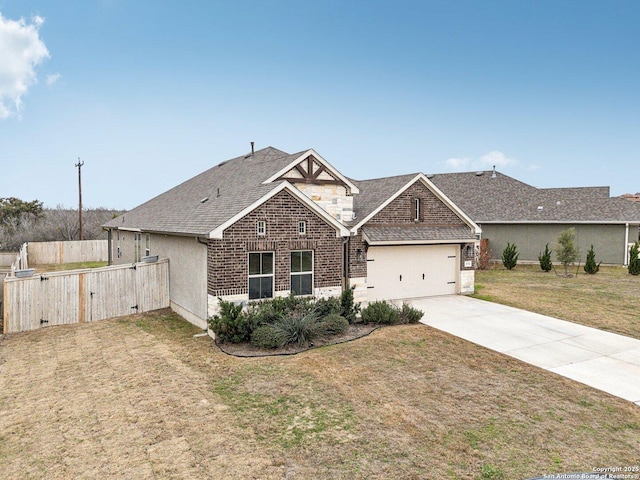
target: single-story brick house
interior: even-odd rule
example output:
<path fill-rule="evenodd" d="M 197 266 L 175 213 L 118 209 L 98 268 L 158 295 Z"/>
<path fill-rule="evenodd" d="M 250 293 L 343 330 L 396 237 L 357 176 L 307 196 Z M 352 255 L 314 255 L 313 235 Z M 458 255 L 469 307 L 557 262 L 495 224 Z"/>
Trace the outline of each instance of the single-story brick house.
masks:
<path fill-rule="evenodd" d="M 482 229 L 482 237 L 487 240 L 494 259 L 500 259 L 507 242 L 516 244 L 522 261 L 537 262 L 539 253 L 544 250 L 546 242 L 554 250 L 558 234 L 563 230 L 573 227 L 576 232 L 576 242 L 580 250 L 583 264 L 590 246 L 594 246 L 597 260 L 607 264 L 627 265 L 629 246 L 639 240 L 640 204 L 620 198 L 611 198 L 609 187 L 547 188 L 536 188 L 494 170 L 485 171 L 429 175 L 430 180 L 472 218 Z"/>
<path fill-rule="evenodd" d="M 130 263 L 152 255 L 170 259 L 170 292 L 172 308 L 194 324 L 205 327 L 207 317 L 218 311 L 218 299 L 244 301 L 293 294 L 321 296 L 339 295 L 344 288 L 354 287 L 357 301 L 366 302 L 379 299 L 399 299 L 474 292 L 474 250 L 481 233 L 480 228 L 422 173 L 364 181 L 352 180 L 343 175 L 312 149 L 291 155 L 270 146 L 250 153 L 221 163 L 107 223 L 110 264 Z"/>

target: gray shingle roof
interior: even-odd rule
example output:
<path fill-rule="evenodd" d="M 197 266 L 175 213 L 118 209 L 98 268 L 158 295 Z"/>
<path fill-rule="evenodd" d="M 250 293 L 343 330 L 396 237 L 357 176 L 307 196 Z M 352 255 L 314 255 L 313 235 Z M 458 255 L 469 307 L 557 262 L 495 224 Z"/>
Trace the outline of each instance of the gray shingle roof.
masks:
<path fill-rule="evenodd" d="M 191 235 L 206 235 L 229 219 L 279 186 L 281 182 L 262 185 L 263 181 L 295 160 L 302 152 L 291 155 L 272 147 L 268 147 L 257 151 L 251 156 L 241 156 L 221 163 L 173 188 L 107 223 L 105 227 L 133 228 L 147 231 Z"/>
<path fill-rule="evenodd" d="M 609 187 L 562 188 L 538 189 L 499 172 L 493 177 L 491 171 L 485 171 L 480 175 L 474 172 L 439 174 L 428 177 L 436 186 L 477 223 L 524 222 L 544 223 L 557 222 L 611 223 L 640 222 L 640 207 L 623 199 L 609 197 Z"/>
<path fill-rule="evenodd" d="M 354 212 L 357 216 L 356 221 L 352 222 L 354 224 L 365 218 L 374 211 L 409 182 L 419 174 L 417 173 L 376 179 L 360 181 L 350 179 L 359 189 L 360 193 L 354 196 Z"/>
<path fill-rule="evenodd" d="M 372 244 L 380 242 L 384 243 L 393 242 L 444 241 L 468 241 L 473 242 L 475 239 L 475 232 L 470 227 L 464 226 L 457 226 L 453 227 L 443 226 L 408 225 L 398 226 L 389 226 L 369 225 L 362 228 L 363 232 Z"/>

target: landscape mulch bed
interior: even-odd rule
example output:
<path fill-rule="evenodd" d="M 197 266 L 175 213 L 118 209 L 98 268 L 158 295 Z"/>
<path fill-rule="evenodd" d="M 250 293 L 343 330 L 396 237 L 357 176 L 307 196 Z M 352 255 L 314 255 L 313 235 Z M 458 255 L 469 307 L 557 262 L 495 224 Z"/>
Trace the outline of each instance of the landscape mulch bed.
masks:
<path fill-rule="evenodd" d="M 381 325 L 356 323 L 350 325 L 348 330 L 342 334 L 329 337 L 316 339 L 310 344 L 306 346 L 290 345 L 282 348 L 274 349 L 262 349 L 247 342 L 239 343 L 220 342 L 216 339 L 214 343 L 221 351 L 229 355 L 240 357 L 284 356 L 289 355 L 294 355 L 315 348 L 349 342 L 368 335 L 380 327 Z"/>

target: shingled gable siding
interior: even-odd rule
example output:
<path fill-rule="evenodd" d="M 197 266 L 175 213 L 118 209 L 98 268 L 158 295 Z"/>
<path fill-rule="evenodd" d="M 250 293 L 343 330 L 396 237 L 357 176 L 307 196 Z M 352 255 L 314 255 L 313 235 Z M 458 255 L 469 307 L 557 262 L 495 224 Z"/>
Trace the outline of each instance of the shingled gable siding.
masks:
<path fill-rule="evenodd" d="M 275 292 L 290 291 L 290 252 L 294 250 L 314 250 L 314 288 L 333 287 L 340 287 L 342 283 L 342 237 L 336 237 L 336 230 L 289 193 L 284 190 L 224 231 L 222 240 L 209 240 L 207 257 L 208 269 L 208 294 L 217 297 L 248 294 L 248 253 L 258 251 L 275 251 Z M 266 234 L 258 236 L 256 230 L 256 223 L 260 220 L 266 221 Z M 299 221 L 307 221 L 306 234 L 300 236 L 298 229 Z"/>
<path fill-rule="evenodd" d="M 422 182 L 417 181 L 395 199 L 380 212 L 367 222 L 367 224 L 387 225 L 410 224 L 414 224 L 414 219 L 412 215 L 413 209 L 413 200 L 417 198 L 421 199 L 421 223 L 442 226 L 455 226 L 464 225 L 464 223 L 452 210 L 433 194 Z"/>

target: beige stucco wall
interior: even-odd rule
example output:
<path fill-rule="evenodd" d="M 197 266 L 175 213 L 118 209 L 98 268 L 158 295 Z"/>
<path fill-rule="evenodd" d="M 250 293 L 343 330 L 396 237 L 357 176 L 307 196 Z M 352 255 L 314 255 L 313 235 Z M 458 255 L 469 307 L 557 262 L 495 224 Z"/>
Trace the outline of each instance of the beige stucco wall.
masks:
<path fill-rule="evenodd" d="M 202 328 L 206 328 L 207 308 L 207 280 L 206 276 L 207 262 L 207 248 L 192 237 L 171 236 L 159 234 L 150 234 L 150 255 L 157 255 L 161 258 L 167 258 L 171 261 L 169 265 L 170 279 L 170 297 L 172 309 L 192 323 Z M 134 239 L 134 232 L 121 231 L 118 242 L 118 232 L 114 231 L 112 235 L 112 264 L 119 264 L 133 263 L 135 254 Z M 142 255 L 144 256 L 146 234 L 142 232 Z M 120 256 L 117 255 L 118 245 L 120 249 Z"/>
<path fill-rule="evenodd" d="M 170 296 L 172 308 L 190 322 L 202 328 L 206 328 L 207 308 L 207 247 L 197 242 L 196 238 L 151 234 L 151 254 L 170 259 Z"/>

